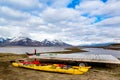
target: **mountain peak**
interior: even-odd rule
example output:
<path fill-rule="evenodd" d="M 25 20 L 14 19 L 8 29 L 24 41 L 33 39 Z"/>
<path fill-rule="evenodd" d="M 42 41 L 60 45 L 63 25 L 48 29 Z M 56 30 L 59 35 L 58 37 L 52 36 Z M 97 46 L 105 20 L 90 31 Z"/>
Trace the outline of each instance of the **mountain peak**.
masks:
<path fill-rule="evenodd" d="M 64 41 L 60 40 L 54 39 L 53 42 L 62 42 Z"/>
<path fill-rule="evenodd" d="M 33 40 L 27 37 L 15 37 L 11 39 L 6 39 L 0 38 L 1 43 L 0 46 L 70 46 L 72 46 L 60 40 L 54 39 L 56 40 L 51 41 L 47 39 L 44 39 L 44 40 L 40 42 L 40 41 Z M 2 40 L 3 40 L 3 41 L 2 42 Z M 3 45 L 1 45 L 1 44 L 2 44 Z"/>
<path fill-rule="evenodd" d="M 21 37 L 15 37 L 10 40 L 10 42 L 16 42 L 22 40 L 22 41 L 26 41 L 31 38 L 23 37 L 19 36 Z"/>
<path fill-rule="evenodd" d="M 5 39 L 1 37 L 0 38 L 0 42 L 3 42 Z"/>

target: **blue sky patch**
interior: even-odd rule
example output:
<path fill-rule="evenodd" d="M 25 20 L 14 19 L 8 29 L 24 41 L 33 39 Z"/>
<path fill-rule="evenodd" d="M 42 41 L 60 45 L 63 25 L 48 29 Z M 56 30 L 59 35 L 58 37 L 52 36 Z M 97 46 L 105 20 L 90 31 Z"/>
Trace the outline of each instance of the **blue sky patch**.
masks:
<path fill-rule="evenodd" d="M 75 6 L 80 4 L 80 0 L 72 0 L 71 3 L 69 3 L 67 7 L 70 8 L 75 8 Z"/>
<path fill-rule="evenodd" d="M 105 3 L 109 0 L 100 0 Z"/>
<path fill-rule="evenodd" d="M 96 16 L 96 21 L 93 23 L 96 23 L 102 21 L 104 18 L 101 16 Z"/>

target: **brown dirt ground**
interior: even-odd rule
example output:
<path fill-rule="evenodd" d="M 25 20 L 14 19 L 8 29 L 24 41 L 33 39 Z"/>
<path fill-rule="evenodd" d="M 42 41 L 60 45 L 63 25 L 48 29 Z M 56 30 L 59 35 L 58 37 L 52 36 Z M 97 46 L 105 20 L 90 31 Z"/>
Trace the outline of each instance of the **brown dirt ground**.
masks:
<path fill-rule="evenodd" d="M 15 60 L 19 58 L 24 58 L 27 56 L 23 55 L 7 54 L 0 54 L 0 80 L 120 80 L 120 66 L 114 67 L 94 67 L 91 69 L 86 73 L 81 75 L 77 75 L 65 74 L 55 73 L 40 71 L 33 70 L 21 68 L 13 67 L 10 62 L 11 60 Z"/>

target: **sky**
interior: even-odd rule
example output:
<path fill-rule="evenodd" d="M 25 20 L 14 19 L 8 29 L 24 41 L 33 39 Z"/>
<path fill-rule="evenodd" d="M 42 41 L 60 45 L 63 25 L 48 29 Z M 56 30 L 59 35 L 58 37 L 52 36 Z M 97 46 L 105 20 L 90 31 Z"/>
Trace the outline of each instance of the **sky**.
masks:
<path fill-rule="evenodd" d="M 89 44 L 98 43 L 115 42 L 120 43 L 120 0 L 0 0 L 0 37 L 9 38 L 17 37 L 20 36 L 32 38 L 33 40 L 37 40 L 40 41 L 46 39 L 52 40 L 56 39 L 61 40 L 70 44 L 74 45 L 78 45 Z"/>

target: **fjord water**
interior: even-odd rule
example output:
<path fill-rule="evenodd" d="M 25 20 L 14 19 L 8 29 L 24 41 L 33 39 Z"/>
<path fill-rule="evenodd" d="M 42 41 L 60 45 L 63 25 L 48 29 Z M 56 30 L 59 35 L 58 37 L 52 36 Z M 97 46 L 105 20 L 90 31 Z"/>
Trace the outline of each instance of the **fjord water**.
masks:
<path fill-rule="evenodd" d="M 36 48 L 37 52 L 49 52 L 62 51 L 64 50 L 64 47 L 0 47 L 0 53 L 12 53 L 19 54 L 23 54 L 27 52 L 32 53 L 34 53 L 34 51 Z"/>
<path fill-rule="evenodd" d="M 120 50 L 113 50 L 100 48 L 84 48 L 84 50 L 89 51 L 84 53 L 89 54 L 97 54 L 108 55 L 112 55 L 118 58 L 120 58 Z"/>
<path fill-rule="evenodd" d="M 39 52 L 52 52 L 61 51 L 65 50 L 66 47 L 0 47 L 0 53 L 12 53 L 19 54 L 23 54 L 27 52 L 32 53 L 34 53 L 34 49 L 36 49 L 38 53 Z M 82 53 L 80 54 L 103 54 L 101 55 L 106 54 L 104 55 L 108 54 L 106 55 L 112 55 L 118 58 L 120 58 L 120 51 L 116 50 L 111 50 L 99 48 L 85 48 L 83 49 L 89 52 L 80 52 Z M 76 56 L 76 54 L 79 55 L 80 53 L 79 51 L 79 53 L 74 53 Z"/>

